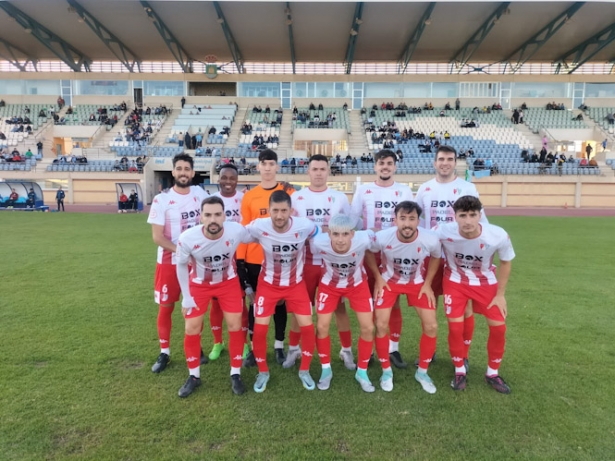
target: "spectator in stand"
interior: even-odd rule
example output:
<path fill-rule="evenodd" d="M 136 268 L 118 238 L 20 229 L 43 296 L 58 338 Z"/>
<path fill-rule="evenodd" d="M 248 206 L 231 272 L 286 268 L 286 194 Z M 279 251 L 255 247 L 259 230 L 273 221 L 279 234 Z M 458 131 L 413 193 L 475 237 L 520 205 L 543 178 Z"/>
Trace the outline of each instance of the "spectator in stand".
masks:
<path fill-rule="evenodd" d="M 591 161 L 591 155 L 593 151 L 593 150 L 592 146 L 588 143 L 587 142 L 585 149 L 586 154 L 588 162 L 590 159 Z"/>
<path fill-rule="evenodd" d="M 458 97 L 455 102 L 455 110 L 459 111 L 458 110 L 460 109 L 460 101 Z"/>

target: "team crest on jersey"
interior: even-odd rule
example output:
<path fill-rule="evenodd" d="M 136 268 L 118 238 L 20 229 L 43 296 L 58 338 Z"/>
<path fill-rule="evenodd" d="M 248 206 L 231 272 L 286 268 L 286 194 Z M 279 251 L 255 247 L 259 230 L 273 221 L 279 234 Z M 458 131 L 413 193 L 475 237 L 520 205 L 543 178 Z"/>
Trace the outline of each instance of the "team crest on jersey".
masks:
<path fill-rule="evenodd" d="M 234 203 L 238 203 L 238 199 L 233 200 L 236 202 Z"/>
<path fill-rule="evenodd" d="M 195 195 L 193 198 L 193 201 L 197 202 L 198 200 L 198 199 Z"/>
<path fill-rule="evenodd" d="M 330 203 L 334 203 L 335 202 L 335 198 L 330 196 L 329 195 L 328 200 Z"/>
<path fill-rule="evenodd" d="M 235 240 L 234 239 L 230 239 L 225 242 L 226 244 L 226 246 L 230 246 L 234 244 L 235 242 Z"/>
<path fill-rule="evenodd" d="M 399 196 L 400 195 L 399 191 L 396 190 L 395 192 L 395 196 Z"/>
<path fill-rule="evenodd" d="M 357 254 L 353 252 L 352 255 L 352 257 L 355 257 L 356 255 Z"/>
<path fill-rule="evenodd" d="M 417 247 L 417 253 L 420 253 L 421 251 L 421 247 L 419 247 L 421 246 Z"/>
<path fill-rule="evenodd" d="M 294 236 L 295 234 L 295 238 L 299 238 L 300 233 L 295 233 Z"/>

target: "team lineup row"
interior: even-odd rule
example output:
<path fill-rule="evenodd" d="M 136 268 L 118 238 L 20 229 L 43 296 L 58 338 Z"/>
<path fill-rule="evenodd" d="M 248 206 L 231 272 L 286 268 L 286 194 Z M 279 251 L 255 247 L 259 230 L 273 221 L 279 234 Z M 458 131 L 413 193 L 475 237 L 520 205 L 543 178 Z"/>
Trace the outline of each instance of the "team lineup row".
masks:
<path fill-rule="evenodd" d="M 474 330 L 474 312 L 484 315 L 489 326 L 487 383 L 499 392 L 510 393 L 510 389 L 498 372 L 504 351 L 507 307 L 504 296 L 514 252 L 506 231 L 488 223 L 474 185 L 455 177 L 456 152 L 448 146 L 441 146 L 435 156 L 436 177 L 420 187 L 415 200 L 410 189 L 393 181 L 397 161 L 394 152 L 384 150 L 375 155 L 376 182 L 359 186 L 350 204 L 343 194 L 327 188 L 328 161 L 325 156 L 311 156 L 308 167 L 310 186 L 297 192 L 276 180 L 277 155 L 269 149 L 259 155 L 260 184 L 243 195 L 237 189 L 237 172 L 231 165 L 220 170 L 220 192 L 209 198 L 201 188 L 190 186 L 194 172 L 191 157 L 181 154 L 174 159 L 174 188 L 155 197 L 148 220 L 152 227 L 154 242 L 159 245 L 155 284 L 161 354 L 151 371 L 162 372 L 169 362 L 171 315 L 181 293 L 185 326 L 184 350 L 190 376 L 178 393 L 187 398 L 200 384 L 200 364 L 207 360 L 200 347 L 204 316 L 211 302 L 210 322 L 215 344 L 208 358 L 216 360 L 222 349 L 222 318 L 227 324 L 231 365 L 231 389 L 238 395 L 246 391 L 241 378 L 241 366 L 259 366 L 254 391 L 263 393 L 270 378 L 267 362 L 267 332 L 272 315 L 275 323 L 275 359 L 288 369 L 301 357 L 299 377 L 305 389 L 328 389 L 332 381 L 329 328 L 334 312 L 342 347 L 340 354 L 347 368 L 356 370 L 355 378 L 365 392 L 375 391 L 366 371 L 374 346 L 383 370 L 379 386 L 386 391 L 393 390 L 392 364 L 402 369 L 407 366 L 398 350 L 402 326 L 399 297 L 405 295 L 418 314 L 423 328 L 415 377 L 425 391 L 435 394 L 436 388 L 427 372 L 436 348 L 437 323 L 436 316 L 437 297 L 442 294 L 449 328 L 449 350 L 456 371 L 451 384 L 454 390 L 465 390 L 469 348 Z M 352 336 L 344 298 L 356 314 L 360 329 L 357 365 L 352 354 Z M 312 357 L 317 348 L 322 368 L 321 377 L 316 384 L 309 373 Z M 283 353 L 287 313 L 292 313 L 288 354 Z M 312 305 L 317 313 L 316 333 L 312 321 Z M 499 270 L 491 263 L 496 252 L 500 260 Z M 244 309 L 244 293 L 249 299 L 249 310 Z M 249 330 L 252 348 L 246 341 Z"/>

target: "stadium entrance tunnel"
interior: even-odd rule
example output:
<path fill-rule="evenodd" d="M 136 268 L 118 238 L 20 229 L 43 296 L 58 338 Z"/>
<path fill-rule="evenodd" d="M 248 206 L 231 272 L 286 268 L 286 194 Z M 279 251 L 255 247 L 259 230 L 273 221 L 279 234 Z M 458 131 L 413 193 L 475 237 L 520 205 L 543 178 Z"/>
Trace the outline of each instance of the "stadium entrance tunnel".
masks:
<path fill-rule="evenodd" d="M 139 212 L 143 211 L 143 193 L 139 183 L 115 183 L 116 189 L 118 209 L 118 213 L 125 212 Z"/>
<path fill-rule="evenodd" d="M 45 206 L 42 189 L 36 182 L 18 181 L 4 181 L 0 183 L 0 210 L 39 211 L 48 211 L 49 207 Z M 35 195 L 34 203 L 29 202 L 28 195 L 31 188 Z M 14 201 L 9 198 L 14 188 L 19 197 Z"/>

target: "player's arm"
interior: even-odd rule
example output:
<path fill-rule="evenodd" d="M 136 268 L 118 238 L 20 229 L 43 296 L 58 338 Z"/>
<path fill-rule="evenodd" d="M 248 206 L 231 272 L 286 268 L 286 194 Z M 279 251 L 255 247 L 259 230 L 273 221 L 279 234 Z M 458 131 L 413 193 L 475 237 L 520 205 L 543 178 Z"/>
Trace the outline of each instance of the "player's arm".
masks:
<path fill-rule="evenodd" d="M 367 250 L 364 257 L 365 263 L 374 276 L 375 281 L 374 286 L 373 297 L 375 301 L 383 297 L 385 287 L 390 291 L 390 288 L 387 283 L 383 278 L 380 273 L 374 252 Z"/>
<path fill-rule="evenodd" d="M 259 234 L 254 229 L 254 224 L 252 223 L 245 227 L 240 239 L 242 243 L 238 247 L 237 252 L 236 263 L 237 273 L 241 286 L 245 293 L 249 298 L 250 302 L 254 302 L 254 287 L 250 286 L 247 268 L 245 261 L 245 255 L 248 243 L 258 242 L 257 235 Z M 243 257 L 239 259 L 239 252 L 242 247 L 244 248 Z"/>
<path fill-rule="evenodd" d="M 177 255 L 176 271 L 182 294 L 182 311 L 184 315 L 189 314 L 192 308 L 196 307 L 196 304 L 190 293 L 189 280 L 189 269 L 188 265 L 190 260 L 190 253 L 181 244 L 181 239 L 178 245 L 179 251 Z"/>
<path fill-rule="evenodd" d="M 505 293 L 507 284 L 510 276 L 511 270 L 511 261 L 504 261 L 500 260 L 500 262 L 497 275 L 498 287 L 496 295 L 491 302 L 487 307 L 488 309 L 496 305 L 505 319 L 507 316 L 507 303 L 505 297 Z"/>
<path fill-rule="evenodd" d="M 350 215 L 355 221 L 355 225 L 356 229 L 361 230 L 363 225 L 362 220 L 362 205 L 361 192 L 358 188 L 353 197 L 350 207 Z"/>
<path fill-rule="evenodd" d="M 152 235 L 154 243 L 166 250 L 173 252 L 176 252 L 176 245 L 170 240 L 164 236 L 164 226 L 155 224 L 152 224 Z"/>
<path fill-rule="evenodd" d="M 425 280 L 419 292 L 418 298 L 420 299 L 423 295 L 427 296 L 429 303 L 429 307 L 436 308 L 436 299 L 434 293 L 432 289 L 432 284 L 441 262 L 441 257 L 433 257 L 433 255 L 430 259 Z"/>

